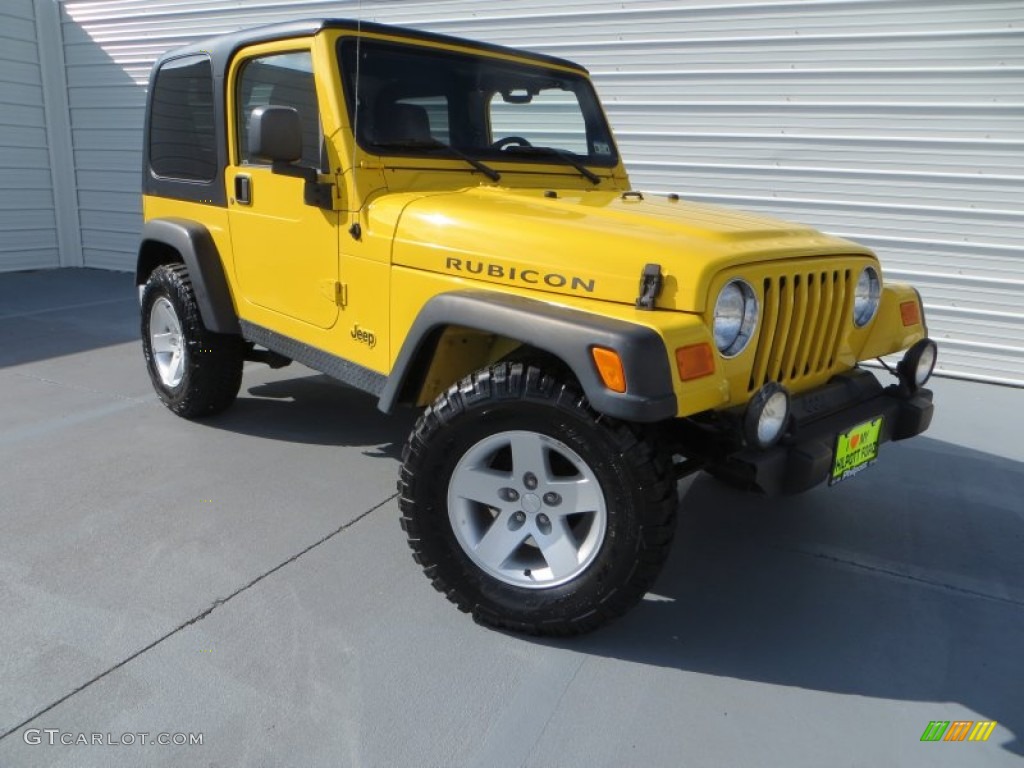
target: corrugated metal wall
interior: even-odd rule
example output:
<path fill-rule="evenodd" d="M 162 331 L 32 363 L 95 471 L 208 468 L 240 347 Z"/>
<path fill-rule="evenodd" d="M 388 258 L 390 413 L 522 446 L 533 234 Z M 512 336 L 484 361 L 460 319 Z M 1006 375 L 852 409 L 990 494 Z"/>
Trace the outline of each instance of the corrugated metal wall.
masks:
<path fill-rule="evenodd" d="M 0 233 L 0 271 L 51 267 L 59 265 L 59 257 L 42 84 L 33 0 L 5 0 L 0 9 Z"/>
<path fill-rule="evenodd" d="M 225 2 L 221 0 L 65 0 L 64 34 L 86 264 L 124 269 L 131 266 L 139 222 L 137 187 L 144 82 L 153 58 L 167 47 L 256 23 L 321 15 L 355 16 L 534 49 L 579 60 L 593 71 L 636 187 L 772 213 L 863 241 L 878 250 L 889 277 L 913 281 L 923 290 L 932 334 L 942 342 L 942 370 L 956 375 L 1024 384 L 1024 34 L 1024 3 L 1019 0 L 775 0 L 668 2 L 664 0 L 561 0 L 401 2 Z"/>

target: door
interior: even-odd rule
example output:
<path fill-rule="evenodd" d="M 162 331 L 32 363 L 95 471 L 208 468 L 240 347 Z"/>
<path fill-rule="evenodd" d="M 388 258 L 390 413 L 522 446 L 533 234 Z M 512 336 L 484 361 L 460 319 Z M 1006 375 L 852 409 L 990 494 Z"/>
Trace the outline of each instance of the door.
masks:
<path fill-rule="evenodd" d="M 248 148 L 248 120 L 254 108 L 268 105 L 296 108 L 303 127 L 303 154 L 301 164 L 324 170 L 326 159 L 310 50 L 266 51 L 274 46 L 260 46 L 261 55 L 236 60 L 228 81 L 235 126 L 231 162 L 226 174 L 231 237 L 233 245 L 235 275 L 244 300 L 259 307 L 318 328 L 332 328 L 338 317 L 337 291 L 338 269 L 337 232 L 339 213 L 304 204 L 304 180 L 272 172 L 269 164 L 250 155 Z"/>

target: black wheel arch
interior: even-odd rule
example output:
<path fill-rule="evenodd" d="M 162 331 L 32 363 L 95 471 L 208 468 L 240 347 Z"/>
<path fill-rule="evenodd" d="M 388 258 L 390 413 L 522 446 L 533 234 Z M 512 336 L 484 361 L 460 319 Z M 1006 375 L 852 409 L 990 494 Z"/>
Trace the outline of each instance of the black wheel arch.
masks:
<path fill-rule="evenodd" d="M 144 285 L 154 269 L 162 264 L 181 262 L 187 267 L 202 320 L 208 330 L 225 334 L 240 334 L 241 331 L 221 259 L 214 240 L 205 226 L 197 222 L 178 218 L 158 218 L 144 222 L 136 269 L 136 286 Z"/>
<path fill-rule="evenodd" d="M 460 326 L 513 339 L 557 358 L 573 373 L 595 411 L 628 421 L 653 422 L 674 417 L 678 410 L 664 341 L 655 331 L 645 326 L 524 297 L 488 291 L 454 291 L 435 296 L 425 304 L 406 337 L 378 403 L 380 410 L 390 412 L 397 404 L 414 401 L 423 382 L 440 338 L 447 327 Z M 594 345 L 616 350 L 622 359 L 627 385 L 625 393 L 614 393 L 602 384 L 591 355 Z"/>

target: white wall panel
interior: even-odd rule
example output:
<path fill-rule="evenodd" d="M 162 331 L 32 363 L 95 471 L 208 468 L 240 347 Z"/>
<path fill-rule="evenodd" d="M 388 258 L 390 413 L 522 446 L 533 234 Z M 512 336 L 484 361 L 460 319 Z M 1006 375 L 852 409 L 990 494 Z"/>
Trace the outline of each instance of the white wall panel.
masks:
<path fill-rule="evenodd" d="M 138 225 L 138 183 L 144 84 L 154 57 L 168 48 L 248 25 L 313 16 L 353 16 L 527 48 L 579 60 L 593 72 L 636 187 L 776 214 L 857 239 L 876 248 L 890 277 L 913 280 L 923 293 L 932 334 L 942 343 L 942 369 L 949 374 L 1024 384 L 1024 4 L 1018 0 L 629 0 L 521 0 L 513 2 L 391 0 L 355 2 L 240 0 L 63 0 L 65 49 L 86 262 L 92 265 L 130 269 Z"/>
<path fill-rule="evenodd" d="M 0 7 L 0 271 L 51 267 L 59 264 L 59 259 L 43 93 L 33 0 L 6 0 Z"/>

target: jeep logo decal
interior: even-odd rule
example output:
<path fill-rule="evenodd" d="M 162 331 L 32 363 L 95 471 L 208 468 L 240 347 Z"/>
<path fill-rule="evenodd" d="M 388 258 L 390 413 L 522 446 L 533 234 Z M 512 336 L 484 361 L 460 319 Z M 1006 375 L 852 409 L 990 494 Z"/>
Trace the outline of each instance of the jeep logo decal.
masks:
<path fill-rule="evenodd" d="M 358 342 L 367 344 L 371 349 L 375 347 L 377 339 L 375 334 L 371 331 L 361 328 L 356 323 L 351 332 L 351 337 Z"/>
<path fill-rule="evenodd" d="M 446 257 L 446 269 L 476 275 L 486 275 L 493 278 L 516 281 L 530 285 L 545 285 L 552 288 L 561 288 L 569 286 L 571 290 L 594 293 L 596 281 L 575 276 L 568 276 L 558 273 L 542 273 L 534 269 L 520 269 L 513 266 L 507 267 L 497 264 L 452 257 Z"/>

